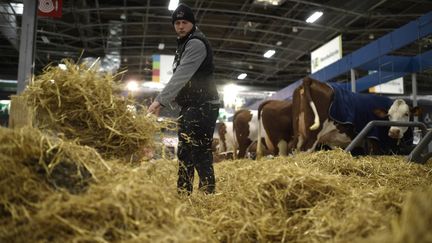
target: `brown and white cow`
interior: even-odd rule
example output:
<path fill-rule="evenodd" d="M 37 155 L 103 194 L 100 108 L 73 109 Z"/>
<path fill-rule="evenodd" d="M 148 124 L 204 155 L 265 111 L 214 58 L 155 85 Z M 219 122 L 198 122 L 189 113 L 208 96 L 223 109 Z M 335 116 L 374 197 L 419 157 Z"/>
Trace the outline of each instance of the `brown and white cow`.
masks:
<path fill-rule="evenodd" d="M 303 82 L 294 92 L 293 96 L 294 140 L 295 147 L 299 150 L 304 151 L 313 151 L 319 143 L 333 147 L 346 147 L 352 140 L 366 125 L 370 120 L 383 120 L 384 116 L 378 116 L 376 111 L 380 109 L 388 111 L 389 117 L 396 117 L 392 120 L 401 121 L 401 116 L 397 117 L 392 115 L 397 113 L 401 107 L 389 108 L 394 104 L 392 100 L 386 97 L 368 94 L 363 94 L 353 93 L 344 89 L 338 90 L 336 84 L 331 85 L 306 77 Z M 380 154 L 384 153 L 383 148 L 387 146 L 386 142 L 390 141 L 388 134 L 388 127 L 375 127 L 368 136 L 368 140 L 366 153 L 373 154 Z M 348 121 L 341 121 L 345 119 Z"/>
<path fill-rule="evenodd" d="M 234 114 L 233 121 L 233 129 L 235 136 L 234 135 L 235 140 L 234 144 L 238 146 L 238 153 L 236 158 L 245 158 L 248 152 L 256 152 L 257 139 L 259 126 L 258 121 L 258 115 L 257 111 L 243 109 L 238 111 Z M 261 139 L 266 136 L 264 131 L 262 131 Z M 267 153 L 265 148 L 263 148 L 263 153 Z"/>
<path fill-rule="evenodd" d="M 234 150 L 236 146 L 234 145 L 235 139 L 234 141 L 233 130 L 233 123 L 231 122 L 221 122 L 216 125 L 216 128 L 215 133 L 213 137 L 213 142 L 212 149 L 214 156 L 214 161 L 217 162 L 222 160 L 233 159 L 234 155 Z"/>
<path fill-rule="evenodd" d="M 220 124 L 218 128 L 218 132 L 220 143 L 218 152 L 220 153 L 233 152 L 235 147 L 234 142 L 233 127 L 233 123 L 231 122 L 224 122 Z"/>
<path fill-rule="evenodd" d="M 265 139 L 266 145 L 270 153 L 271 153 L 275 156 L 277 155 L 282 156 L 286 156 L 290 151 L 293 134 L 292 113 L 292 101 L 276 100 L 268 100 L 261 103 L 258 109 L 258 116 L 259 124 L 262 125 L 263 129 L 266 133 Z M 259 157 L 262 152 L 258 151 L 257 153 Z M 258 148 L 260 148 L 260 141 L 258 141 Z"/>
<path fill-rule="evenodd" d="M 384 118 L 388 118 L 389 121 L 407 122 L 415 116 L 419 117 L 422 113 L 422 109 L 419 107 L 411 107 L 402 99 L 396 99 L 388 111 L 381 109 L 376 110 L 375 112 L 379 117 Z M 391 126 L 388 132 L 388 136 L 395 139 L 402 139 L 407 131 L 408 131 L 408 127 L 404 126 Z"/>

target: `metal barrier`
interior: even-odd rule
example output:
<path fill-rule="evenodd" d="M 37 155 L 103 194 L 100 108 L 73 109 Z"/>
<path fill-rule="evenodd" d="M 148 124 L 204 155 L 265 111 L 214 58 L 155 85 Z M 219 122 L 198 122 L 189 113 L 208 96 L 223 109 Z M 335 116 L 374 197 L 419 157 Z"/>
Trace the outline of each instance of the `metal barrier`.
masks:
<path fill-rule="evenodd" d="M 385 121 L 381 121 L 375 120 L 368 123 L 363 129 L 353 140 L 345 149 L 346 152 L 351 152 L 354 148 L 360 144 L 374 126 L 397 126 L 414 127 L 419 127 L 422 133 L 422 138 L 417 145 L 411 152 L 407 157 L 407 161 L 412 161 L 418 163 L 425 163 L 432 155 L 432 153 L 426 152 L 427 153 L 422 153 L 427 147 L 430 141 L 432 141 L 432 130 L 428 130 L 425 124 L 421 122 L 403 122 Z"/>
<path fill-rule="evenodd" d="M 429 158 L 432 157 L 432 153 L 427 150 L 429 144 L 432 140 L 432 130 L 429 130 L 422 138 L 420 141 L 410 154 L 407 156 L 407 160 L 422 164 L 426 163 Z M 425 149 L 426 151 L 427 152 L 423 153 L 422 153 Z"/>

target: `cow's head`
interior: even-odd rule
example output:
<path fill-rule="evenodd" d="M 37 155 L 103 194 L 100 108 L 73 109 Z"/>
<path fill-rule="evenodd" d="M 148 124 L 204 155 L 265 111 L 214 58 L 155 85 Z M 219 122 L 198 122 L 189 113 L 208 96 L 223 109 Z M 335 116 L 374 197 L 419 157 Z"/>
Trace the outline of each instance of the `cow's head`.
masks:
<path fill-rule="evenodd" d="M 385 110 L 379 109 L 375 110 L 375 114 L 381 118 L 387 117 L 389 121 L 408 122 L 412 116 L 419 116 L 421 113 L 421 108 L 417 107 L 411 108 L 404 100 L 400 99 L 396 99 L 393 103 L 388 112 L 383 111 Z M 398 126 L 391 126 L 388 133 L 389 137 L 396 139 L 399 139 L 403 137 L 405 132 L 408 130 L 408 127 L 402 126 L 404 127 Z"/>

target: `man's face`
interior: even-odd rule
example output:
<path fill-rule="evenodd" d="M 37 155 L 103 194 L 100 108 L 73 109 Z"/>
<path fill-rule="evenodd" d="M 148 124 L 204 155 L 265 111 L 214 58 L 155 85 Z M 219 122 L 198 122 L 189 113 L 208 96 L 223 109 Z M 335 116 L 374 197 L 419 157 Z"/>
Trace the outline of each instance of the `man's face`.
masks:
<path fill-rule="evenodd" d="M 189 34 L 193 27 L 193 24 L 190 22 L 186 20 L 176 20 L 174 23 L 174 27 L 177 34 L 180 38 L 182 38 Z"/>

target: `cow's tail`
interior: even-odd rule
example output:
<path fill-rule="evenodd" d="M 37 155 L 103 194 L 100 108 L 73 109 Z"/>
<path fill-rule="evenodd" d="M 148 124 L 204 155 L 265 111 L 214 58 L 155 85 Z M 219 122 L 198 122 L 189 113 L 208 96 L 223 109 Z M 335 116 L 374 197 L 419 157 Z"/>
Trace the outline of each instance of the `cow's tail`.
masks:
<path fill-rule="evenodd" d="M 234 112 L 233 121 L 232 119 L 233 125 L 232 127 L 233 131 L 233 158 L 234 160 L 237 159 L 238 142 L 237 138 L 236 129 L 236 118 L 241 110 Z"/>
<path fill-rule="evenodd" d="M 263 128 L 263 126 L 261 120 L 261 114 L 263 107 L 271 100 L 268 100 L 261 103 L 258 109 L 258 112 L 257 116 L 258 120 L 257 145 L 257 155 L 256 159 L 259 160 L 261 159 L 262 155 L 262 146 L 261 135 L 262 137 L 261 131 Z"/>
<path fill-rule="evenodd" d="M 319 115 L 317 111 L 316 107 L 313 101 L 311 96 L 310 87 L 312 83 L 312 81 L 309 77 L 305 78 L 303 83 L 304 87 L 304 90 L 306 99 L 310 106 L 313 112 L 314 116 L 314 123 L 308 128 L 311 130 L 315 130 L 319 128 L 320 124 L 320 120 Z"/>

